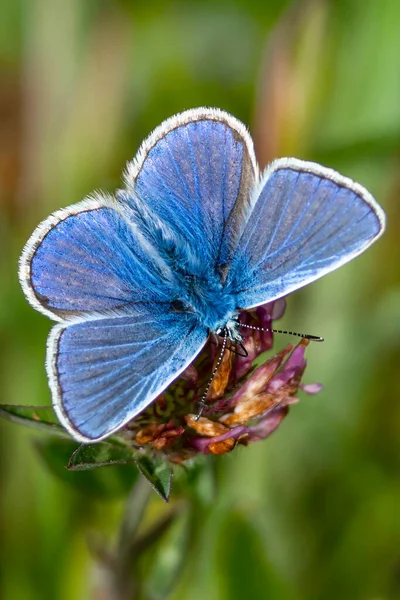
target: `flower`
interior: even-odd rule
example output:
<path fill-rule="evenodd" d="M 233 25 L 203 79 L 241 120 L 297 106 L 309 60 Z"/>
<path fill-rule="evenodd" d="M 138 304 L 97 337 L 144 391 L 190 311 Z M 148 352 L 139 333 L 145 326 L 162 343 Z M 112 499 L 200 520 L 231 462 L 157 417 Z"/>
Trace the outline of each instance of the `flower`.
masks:
<path fill-rule="evenodd" d="M 119 434 L 135 448 L 148 449 L 152 452 L 161 452 L 172 462 L 181 463 L 199 453 L 220 455 L 229 452 L 238 444 L 246 445 L 266 438 L 276 429 L 287 414 L 290 405 L 299 401 L 296 395 L 299 388 L 310 394 L 316 394 L 322 387 L 317 383 L 305 385 L 301 382 L 306 365 L 304 356 L 309 340 L 303 338 L 296 347 L 290 344 L 257 367 L 255 361 L 265 352 L 271 350 L 273 343 L 273 333 L 242 327 L 243 341 L 241 347 L 227 346 L 205 400 L 206 405 L 201 416 L 197 417 L 199 401 L 220 355 L 220 348 L 212 337 L 200 355 L 164 393 L 160 395 L 148 409 L 129 423 Z M 282 299 L 240 314 L 240 323 L 271 330 L 273 320 L 281 318 L 285 309 L 285 301 Z"/>

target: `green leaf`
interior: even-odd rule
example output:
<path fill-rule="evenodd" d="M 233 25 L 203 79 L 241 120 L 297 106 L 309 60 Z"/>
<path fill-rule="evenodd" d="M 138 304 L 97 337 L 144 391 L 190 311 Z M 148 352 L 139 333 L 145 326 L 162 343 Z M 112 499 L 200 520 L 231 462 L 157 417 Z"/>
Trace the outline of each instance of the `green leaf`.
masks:
<path fill-rule="evenodd" d="M 107 441 L 99 444 L 87 445 L 83 444 L 76 449 L 70 458 L 67 468 L 72 471 L 82 471 L 105 466 L 109 466 L 119 464 L 125 464 L 135 461 L 135 456 L 134 451 L 126 445 L 115 441 Z"/>
<path fill-rule="evenodd" d="M 136 460 L 137 467 L 141 473 L 147 480 L 153 488 L 165 502 L 169 501 L 172 485 L 172 481 L 173 473 L 171 465 L 164 461 L 157 461 L 146 456 L 142 456 L 141 458 Z"/>
<path fill-rule="evenodd" d="M 50 407 L 41 407 L 20 405 L 0 404 L 0 417 L 15 423 L 19 424 L 55 435 L 70 438 L 70 435 L 59 424 L 52 408 Z"/>
<path fill-rule="evenodd" d="M 42 458 L 51 472 L 59 479 L 87 495 L 105 498 L 111 498 L 127 494 L 139 475 L 138 470 L 134 462 L 123 464 L 115 464 L 112 469 L 86 469 L 83 473 L 83 469 L 68 469 L 67 465 L 71 462 L 71 455 L 76 453 L 80 448 L 75 441 L 56 438 L 44 438 L 36 441 L 36 446 Z M 104 456 L 111 454 L 108 447 L 104 452 Z"/>

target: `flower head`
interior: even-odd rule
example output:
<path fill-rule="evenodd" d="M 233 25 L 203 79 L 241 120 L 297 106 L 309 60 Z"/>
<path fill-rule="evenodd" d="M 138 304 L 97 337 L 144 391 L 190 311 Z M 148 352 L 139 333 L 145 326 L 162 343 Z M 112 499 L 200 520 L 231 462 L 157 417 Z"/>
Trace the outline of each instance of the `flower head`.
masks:
<path fill-rule="evenodd" d="M 223 355 L 206 397 L 206 404 L 201 417 L 197 417 L 198 405 L 221 351 L 213 337 L 198 357 L 166 391 L 145 411 L 129 423 L 120 434 L 136 448 L 145 448 L 155 452 L 161 452 L 173 462 L 181 463 L 199 453 L 220 455 L 229 452 L 238 444 L 245 445 L 268 437 L 279 425 L 288 412 L 290 405 L 298 402 L 297 392 L 300 387 L 309 394 L 317 393 L 321 388 L 320 384 L 303 385 L 301 381 L 306 365 L 304 354 L 309 341 L 303 338 L 296 347 L 291 344 L 258 366 L 260 356 L 273 347 L 273 333 L 242 327 L 243 342 L 241 348 L 229 346 Z M 274 319 L 279 319 L 285 311 L 285 300 L 279 300 L 240 314 L 240 323 L 270 330 Z"/>

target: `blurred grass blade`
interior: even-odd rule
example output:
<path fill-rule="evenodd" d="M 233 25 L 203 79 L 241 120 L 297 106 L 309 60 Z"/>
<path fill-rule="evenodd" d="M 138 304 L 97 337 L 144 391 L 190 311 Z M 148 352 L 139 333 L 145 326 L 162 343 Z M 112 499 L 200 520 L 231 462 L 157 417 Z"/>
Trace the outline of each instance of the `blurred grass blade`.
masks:
<path fill-rule="evenodd" d="M 53 410 L 51 407 L 43 407 L 5 404 L 0 404 L 0 417 L 13 422 L 17 424 L 21 424 L 27 427 L 47 432 L 53 435 L 59 435 L 68 438 L 71 436 L 58 424 L 57 419 Z"/>
<path fill-rule="evenodd" d="M 227 512 L 221 521 L 219 529 L 216 533 L 217 544 L 216 549 L 216 562 L 215 566 L 219 582 L 220 598 L 232 600 L 240 600 L 244 598 L 263 598 L 292 600 L 295 596 L 284 577 L 275 568 L 267 553 L 260 527 L 255 519 L 239 511 L 235 510 Z"/>
<path fill-rule="evenodd" d="M 255 109 L 254 136 L 257 157 L 261 167 L 266 166 L 270 161 L 279 156 L 305 156 L 308 151 L 309 136 L 307 134 L 312 126 L 323 89 L 322 83 L 323 67 L 321 47 L 326 53 L 328 39 L 327 34 L 329 19 L 329 4 L 324 0 L 307 0 L 291 4 L 271 35 L 268 36 L 263 63 L 261 70 Z"/>
<path fill-rule="evenodd" d="M 144 456 L 136 461 L 137 466 L 142 475 L 144 476 L 153 488 L 165 502 L 169 501 L 172 485 L 172 481 L 173 473 L 172 468 L 168 463 L 162 462 L 157 462 L 150 458 Z"/>
<path fill-rule="evenodd" d="M 126 464 L 134 461 L 135 458 L 133 450 L 127 446 L 107 441 L 99 444 L 87 445 L 82 444 L 73 452 L 66 469 L 73 471 L 81 471 L 106 466 L 118 464 Z"/>

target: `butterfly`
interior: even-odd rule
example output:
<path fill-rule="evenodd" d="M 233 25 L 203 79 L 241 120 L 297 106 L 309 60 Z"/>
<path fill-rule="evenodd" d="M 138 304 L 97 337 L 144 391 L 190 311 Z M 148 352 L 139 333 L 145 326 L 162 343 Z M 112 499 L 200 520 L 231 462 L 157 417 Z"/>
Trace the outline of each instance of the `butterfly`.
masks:
<path fill-rule="evenodd" d="M 227 331 L 231 340 L 240 339 L 238 311 L 253 308 L 284 296 L 308 284 L 356 257 L 381 236 L 385 227 L 385 213 L 365 188 L 330 168 L 293 158 L 278 158 L 260 175 L 251 138 L 245 126 L 230 114 L 215 108 L 198 108 L 185 111 L 164 121 L 142 144 L 136 157 L 128 163 L 124 175 L 124 187 L 112 196 L 99 192 L 69 207 L 56 211 L 38 226 L 26 244 L 20 260 L 19 275 L 23 291 L 32 306 L 57 322 L 48 338 L 46 366 L 54 408 L 61 423 L 76 440 L 89 444 L 106 438 L 140 413 L 190 365 L 206 343 L 210 333 Z"/>

